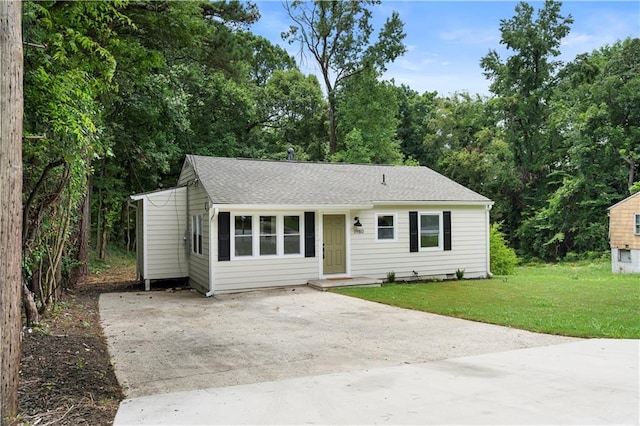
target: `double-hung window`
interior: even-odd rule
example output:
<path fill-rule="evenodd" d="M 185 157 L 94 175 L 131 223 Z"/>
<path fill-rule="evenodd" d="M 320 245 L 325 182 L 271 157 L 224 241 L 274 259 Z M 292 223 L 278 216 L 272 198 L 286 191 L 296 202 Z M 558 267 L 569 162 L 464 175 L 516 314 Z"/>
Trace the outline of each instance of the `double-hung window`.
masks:
<path fill-rule="evenodd" d="M 253 256 L 252 216 L 235 216 L 234 225 L 235 232 L 234 233 L 235 256 Z"/>
<path fill-rule="evenodd" d="M 300 222 L 300 216 L 284 216 L 283 223 L 284 226 L 283 231 L 283 237 L 284 255 L 294 255 L 301 254 L 301 245 Z"/>
<path fill-rule="evenodd" d="M 202 215 L 193 215 L 191 219 L 192 239 L 192 252 L 198 254 L 202 254 Z"/>
<path fill-rule="evenodd" d="M 438 212 L 432 213 L 420 213 L 419 222 L 419 235 L 420 249 L 442 249 L 442 244 L 443 240 L 442 235 L 442 213 Z"/>
<path fill-rule="evenodd" d="M 376 241 L 384 241 L 389 240 L 391 241 L 396 239 L 396 214 L 376 214 Z"/>
<path fill-rule="evenodd" d="M 635 216 L 635 229 L 634 227 L 635 233 L 636 235 L 640 235 L 640 213 L 636 213 Z"/>
<path fill-rule="evenodd" d="M 259 245 L 260 249 L 259 252 L 261 256 L 270 255 L 277 255 L 277 231 L 276 216 L 260 216 L 260 230 Z"/>

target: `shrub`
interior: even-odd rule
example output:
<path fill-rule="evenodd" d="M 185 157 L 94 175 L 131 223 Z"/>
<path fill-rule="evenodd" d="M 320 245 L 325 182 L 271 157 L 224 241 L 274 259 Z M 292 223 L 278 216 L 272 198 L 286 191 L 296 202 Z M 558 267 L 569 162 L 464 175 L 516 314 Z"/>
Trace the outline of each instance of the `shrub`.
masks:
<path fill-rule="evenodd" d="M 395 272 L 393 271 L 391 271 L 387 273 L 387 282 L 390 283 L 394 283 L 395 281 Z"/>
<path fill-rule="evenodd" d="M 508 246 L 503 234 L 500 229 L 500 224 L 495 223 L 490 226 L 490 266 L 492 274 L 501 275 L 512 275 L 519 260 L 518 259 L 515 252 L 512 248 Z"/>
<path fill-rule="evenodd" d="M 463 269 L 457 269 L 455 272 L 456 278 L 459 280 L 463 279 L 465 270 Z"/>

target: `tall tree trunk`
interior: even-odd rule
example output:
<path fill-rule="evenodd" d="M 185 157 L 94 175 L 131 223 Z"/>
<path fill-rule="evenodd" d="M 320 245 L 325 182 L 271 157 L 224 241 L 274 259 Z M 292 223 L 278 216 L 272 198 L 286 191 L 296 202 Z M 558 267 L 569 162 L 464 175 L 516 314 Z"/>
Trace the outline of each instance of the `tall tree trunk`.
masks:
<path fill-rule="evenodd" d="M 100 260 L 106 260 L 107 234 L 108 229 L 107 216 L 107 212 L 105 207 L 105 211 L 102 214 L 103 217 L 101 227 L 101 234 L 99 252 L 99 256 Z"/>
<path fill-rule="evenodd" d="M 77 265 L 72 272 L 71 281 L 73 286 L 80 278 L 89 274 L 89 249 L 90 227 L 90 194 L 91 182 L 90 178 L 87 178 L 86 193 L 80 206 L 81 214 L 77 240 L 77 252 L 76 257 Z"/>
<path fill-rule="evenodd" d="M 0 421 L 2 425 L 9 424 L 17 414 L 18 404 L 18 390 L 21 344 L 21 260 L 22 246 L 21 242 L 22 218 L 22 147 L 23 121 L 23 50 L 22 46 L 21 1 L 0 1 L 0 377 Z"/>
<path fill-rule="evenodd" d="M 329 125 L 329 154 L 331 155 L 337 153 L 337 124 L 335 115 L 336 109 L 335 100 L 333 94 L 330 94 L 328 103 Z"/>

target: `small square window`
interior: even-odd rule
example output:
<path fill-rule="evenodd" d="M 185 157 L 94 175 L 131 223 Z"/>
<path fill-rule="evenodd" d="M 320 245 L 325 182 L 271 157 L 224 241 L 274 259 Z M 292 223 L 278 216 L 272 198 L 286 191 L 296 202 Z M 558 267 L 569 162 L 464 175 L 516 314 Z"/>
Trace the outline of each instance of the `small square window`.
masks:
<path fill-rule="evenodd" d="M 395 215 L 389 215 L 381 214 L 377 216 L 377 224 L 376 222 L 377 230 L 377 240 L 395 240 L 395 225 L 396 221 L 395 219 Z"/>

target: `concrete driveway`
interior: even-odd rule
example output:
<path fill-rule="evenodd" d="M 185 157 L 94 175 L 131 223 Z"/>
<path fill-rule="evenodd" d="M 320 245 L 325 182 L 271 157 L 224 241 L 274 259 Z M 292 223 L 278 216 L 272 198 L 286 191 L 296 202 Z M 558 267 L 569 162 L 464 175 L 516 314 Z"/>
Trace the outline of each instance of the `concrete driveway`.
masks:
<path fill-rule="evenodd" d="M 391 307 L 327 292 L 320 292 L 303 287 L 218 296 L 208 299 L 191 291 L 123 293 L 102 294 L 100 298 L 100 315 L 117 376 L 127 398 L 234 385 L 240 385 L 332 373 L 388 367 L 577 341 L 578 339 L 540 334 Z"/>

